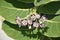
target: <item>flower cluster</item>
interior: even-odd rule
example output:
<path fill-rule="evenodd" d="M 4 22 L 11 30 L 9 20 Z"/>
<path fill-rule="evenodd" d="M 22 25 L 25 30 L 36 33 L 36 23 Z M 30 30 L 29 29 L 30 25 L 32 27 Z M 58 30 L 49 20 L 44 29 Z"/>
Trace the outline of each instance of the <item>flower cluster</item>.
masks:
<path fill-rule="evenodd" d="M 41 16 L 38 14 L 31 14 L 33 15 L 29 15 L 29 17 L 25 19 L 22 19 L 17 16 L 16 19 L 16 23 L 17 23 L 19 27 L 24 26 L 28 26 L 29 29 L 33 28 L 37 28 L 41 27 L 41 28 L 45 26 L 45 21 L 48 19 L 44 16 L 46 15 Z"/>

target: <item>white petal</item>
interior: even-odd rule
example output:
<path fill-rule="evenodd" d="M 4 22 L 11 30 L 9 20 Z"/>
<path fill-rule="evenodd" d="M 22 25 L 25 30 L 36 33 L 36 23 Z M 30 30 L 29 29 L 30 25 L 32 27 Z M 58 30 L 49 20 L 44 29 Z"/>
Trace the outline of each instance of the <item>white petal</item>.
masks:
<path fill-rule="evenodd" d="M 27 20 L 23 20 L 22 23 L 23 26 L 26 26 L 27 24 Z"/>
<path fill-rule="evenodd" d="M 39 23 L 34 22 L 33 25 L 33 27 L 39 27 Z"/>
<path fill-rule="evenodd" d="M 28 20 L 28 24 L 32 24 L 32 20 Z"/>
<path fill-rule="evenodd" d="M 38 23 L 42 24 L 44 22 L 41 21 Z"/>
<path fill-rule="evenodd" d="M 31 26 L 29 26 L 29 29 L 31 29 Z"/>
<path fill-rule="evenodd" d="M 35 17 L 39 19 L 40 17 L 40 15 L 39 14 L 34 15 L 37 16 Z"/>

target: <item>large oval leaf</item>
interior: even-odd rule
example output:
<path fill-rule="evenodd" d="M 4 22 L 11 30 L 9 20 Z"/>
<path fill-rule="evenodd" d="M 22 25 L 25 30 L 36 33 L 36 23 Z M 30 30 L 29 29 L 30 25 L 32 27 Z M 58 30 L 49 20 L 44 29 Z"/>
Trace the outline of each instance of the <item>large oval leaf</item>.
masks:
<path fill-rule="evenodd" d="M 51 2 L 60 1 L 60 0 L 17 0 L 25 3 L 34 3 L 35 6 L 38 6 L 49 3 Z"/>
<path fill-rule="evenodd" d="M 5 31 L 7 35 L 15 40 L 50 40 L 50 38 L 46 37 L 36 30 L 31 30 L 27 29 L 24 27 L 19 29 L 19 27 L 15 24 L 13 24 L 7 21 L 4 21 L 3 26 L 2 30 L 3 29 Z"/>
<path fill-rule="evenodd" d="M 38 13 L 42 13 L 47 15 L 47 18 L 50 19 L 46 21 L 46 27 L 48 27 L 48 30 L 43 34 L 49 37 L 60 37 L 60 31 L 59 33 L 60 29 L 60 2 L 52 2 L 50 3 L 49 3 L 43 6 L 43 5 L 38 8 Z"/>
<path fill-rule="evenodd" d="M 56 2 L 51 2 L 45 5 L 42 5 L 37 8 L 37 12 L 41 14 L 41 13 L 46 14 L 59 14 L 57 13 L 60 8 L 60 1 Z"/>
<path fill-rule="evenodd" d="M 29 8 L 34 6 L 30 4 L 27 4 L 20 2 L 12 0 L 13 1 L 9 0 L 0 0 L 0 15 L 4 17 L 5 17 L 5 19 L 12 23 L 15 23 L 15 19 L 17 15 L 18 16 L 22 18 L 23 17 L 27 16 L 29 13 L 29 9 L 22 9 L 25 8 Z M 28 5 L 28 6 L 27 7 L 27 5 Z"/>
<path fill-rule="evenodd" d="M 3 24 L 3 29 L 9 37 L 13 38 L 15 40 L 37 40 L 37 38 L 35 37 L 36 38 L 31 38 L 29 37 L 33 37 L 37 35 L 32 34 L 31 35 L 29 30 L 27 30 L 19 29 L 17 25 L 15 24 L 13 24 L 7 21 L 6 20 Z"/>
<path fill-rule="evenodd" d="M 60 37 L 60 18 L 59 20 L 60 16 L 56 16 L 56 17 L 50 20 L 48 20 L 46 21 L 46 25 L 48 28 L 48 30 L 43 34 L 49 37 Z"/>
<path fill-rule="evenodd" d="M 0 7 L 1 13 L 0 11 L 0 15 L 3 15 L 1 16 L 6 17 L 4 18 L 12 23 L 15 23 L 15 19 L 17 15 L 18 16 L 22 18 L 22 17 L 26 17 L 26 16 L 29 12 L 29 11 L 25 9 L 26 10 L 16 10 L 9 8 Z M 24 16 L 24 14 L 25 14 L 25 15 Z"/>

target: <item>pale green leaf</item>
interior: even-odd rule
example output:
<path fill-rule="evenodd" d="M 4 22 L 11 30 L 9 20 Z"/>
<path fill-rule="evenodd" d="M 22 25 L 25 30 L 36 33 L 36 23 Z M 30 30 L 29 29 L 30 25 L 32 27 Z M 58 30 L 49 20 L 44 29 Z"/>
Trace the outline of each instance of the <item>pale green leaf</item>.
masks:
<path fill-rule="evenodd" d="M 19 2 L 17 3 L 17 1 L 14 2 L 14 1 L 9 1 L 9 0 L 7 1 L 7 0 L 0 0 L 0 15 L 3 16 L 8 21 L 12 23 L 15 23 L 15 18 L 16 18 L 16 16 L 18 16 L 22 18 L 25 17 L 29 14 L 29 9 L 22 9 L 22 8 L 26 8 L 27 7 L 28 8 L 28 6 L 27 6 L 29 4 L 19 3 Z M 24 7 L 24 6 L 26 6 Z M 30 6 L 30 7 L 32 7 Z M 16 8 L 16 7 L 18 7 Z M 10 2 L 10 3 L 9 2 Z M 13 3 L 12 2 L 13 2 Z M 20 5 L 21 4 L 21 5 Z M 24 4 L 24 5 L 23 4 Z M 15 6 L 14 5 L 15 5 Z M 20 8 L 19 8 L 20 7 Z"/>
<path fill-rule="evenodd" d="M 59 20 L 60 16 L 56 16 L 56 17 L 50 20 L 47 20 L 46 23 L 46 27 L 48 27 L 47 31 L 43 33 L 45 34 L 44 35 L 48 36 L 49 37 L 60 37 L 60 18 Z"/>

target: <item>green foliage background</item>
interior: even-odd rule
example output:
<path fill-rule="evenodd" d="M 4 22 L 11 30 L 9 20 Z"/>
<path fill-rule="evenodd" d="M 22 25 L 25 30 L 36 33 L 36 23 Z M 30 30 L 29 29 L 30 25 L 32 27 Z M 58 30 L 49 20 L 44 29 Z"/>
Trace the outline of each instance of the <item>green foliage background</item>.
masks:
<path fill-rule="evenodd" d="M 38 39 L 38 40 L 45 40 L 46 39 L 46 40 L 51 40 L 52 37 L 52 40 L 58 40 L 59 38 L 58 37 L 60 37 L 60 0 L 32 0 L 31 2 L 30 0 L 27 1 L 27 0 L 25 1 L 24 0 L 20 0 L 20 1 L 19 0 L 0 0 L 0 15 L 3 16 L 6 20 L 4 21 L 4 23 L 3 23 L 3 29 L 7 33 L 8 36 L 12 37 L 13 39 L 15 39 L 15 40 L 37 40 Z M 33 30 L 33 33 L 31 33 L 32 30 L 29 30 L 25 28 L 21 28 L 20 31 L 17 25 L 15 24 L 15 18 L 16 18 L 16 16 L 22 17 L 21 18 L 23 18 L 26 17 L 27 15 L 29 15 L 30 12 L 32 12 L 30 11 L 31 8 L 36 7 L 37 13 L 39 13 L 39 14 L 46 14 L 47 15 L 48 21 L 46 21 L 46 26 L 47 28 L 44 28 L 43 31 L 41 32 L 41 30 L 38 31 L 38 30 L 35 29 L 35 30 Z M 54 39 L 55 38 L 55 39 Z M 56 38 L 57 38 L 57 39 Z"/>

